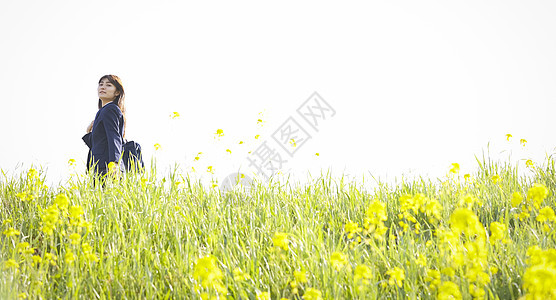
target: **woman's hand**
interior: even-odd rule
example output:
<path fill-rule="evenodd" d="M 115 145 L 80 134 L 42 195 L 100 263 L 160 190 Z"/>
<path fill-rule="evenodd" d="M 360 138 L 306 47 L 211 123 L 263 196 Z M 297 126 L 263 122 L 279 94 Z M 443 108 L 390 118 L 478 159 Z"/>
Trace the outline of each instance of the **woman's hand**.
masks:
<path fill-rule="evenodd" d="M 93 127 L 94 122 L 93 120 L 87 128 L 87 132 L 85 133 L 90 133 L 92 131 L 92 127 Z"/>

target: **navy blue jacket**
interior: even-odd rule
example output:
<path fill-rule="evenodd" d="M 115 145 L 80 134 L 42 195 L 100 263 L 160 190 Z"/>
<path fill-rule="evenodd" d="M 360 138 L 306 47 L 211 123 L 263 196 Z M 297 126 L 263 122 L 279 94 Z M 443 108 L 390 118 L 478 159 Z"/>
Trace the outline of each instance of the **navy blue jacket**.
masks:
<path fill-rule="evenodd" d="M 87 165 L 88 169 L 94 163 L 98 164 L 94 172 L 102 173 L 106 173 L 108 163 L 111 162 L 119 163 L 120 158 L 122 151 L 124 123 L 123 115 L 120 109 L 116 104 L 111 102 L 98 110 L 93 123 L 92 132 L 85 134 L 82 139 L 90 149 Z"/>

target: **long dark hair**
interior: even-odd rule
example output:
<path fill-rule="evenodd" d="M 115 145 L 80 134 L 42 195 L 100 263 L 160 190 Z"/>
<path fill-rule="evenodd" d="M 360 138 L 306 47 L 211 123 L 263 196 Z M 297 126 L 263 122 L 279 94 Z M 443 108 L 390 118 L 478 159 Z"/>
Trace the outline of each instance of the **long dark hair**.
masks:
<path fill-rule="evenodd" d="M 124 128 L 123 137 L 125 137 L 126 121 L 125 98 L 125 94 L 122 82 L 120 78 L 118 76 L 109 74 L 111 75 L 106 75 L 102 76 L 99 80 L 99 84 L 104 79 L 106 79 L 116 87 L 116 90 L 120 93 L 116 97 L 112 102 L 117 105 L 120 109 L 123 115 L 124 123 Z M 102 102 L 100 98 L 98 101 L 98 108 L 101 109 L 102 107 Z"/>

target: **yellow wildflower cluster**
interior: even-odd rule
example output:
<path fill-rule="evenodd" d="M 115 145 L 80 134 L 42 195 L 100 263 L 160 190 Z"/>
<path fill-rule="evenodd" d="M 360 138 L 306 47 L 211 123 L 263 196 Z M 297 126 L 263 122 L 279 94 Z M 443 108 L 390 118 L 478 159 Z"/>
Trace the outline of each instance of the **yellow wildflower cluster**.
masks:
<path fill-rule="evenodd" d="M 208 289 L 210 293 L 210 291 L 214 290 L 223 297 L 227 293 L 227 289 L 222 282 L 223 277 L 223 273 L 217 265 L 217 261 L 215 257 L 211 256 L 207 256 L 205 257 L 199 258 L 194 268 L 193 277 L 199 284 L 203 289 Z M 204 291 L 201 295 L 202 298 L 208 298 L 208 294 Z"/>
<path fill-rule="evenodd" d="M 512 207 L 518 208 L 519 213 L 515 216 L 521 221 L 522 221 L 530 217 L 532 212 L 535 212 L 537 214 L 536 221 L 543 223 L 545 230 L 549 230 L 549 222 L 554 222 L 553 212 L 552 208 L 548 207 L 548 206 L 541 209 L 541 205 L 548 195 L 548 190 L 546 186 L 542 184 L 536 183 L 527 191 L 527 198 L 525 202 L 522 196 L 519 192 L 515 192 L 512 194 L 511 203 Z"/>
<path fill-rule="evenodd" d="M 523 276 L 523 286 L 526 291 L 525 299 L 556 299 L 556 249 L 543 250 L 537 246 L 533 246 L 528 249 L 527 253 L 529 266 L 526 270 Z"/>
<path fill-rule="evenodd" d="M 388 283 L 390 285 L 397 285 L 401 289 L 403 285 L 403 281 L 405 280 L 405 274 L 404 270 L 398 267 L 394 267 L 394 268 L 387 271 L 385 275 L 389 276 Z"/>
<path fill-rule="evenodd" d="M 490 228 L 491 234 L 489 238 L 489 243 L 493 245 L 496 245 L 498 241 L 503 242 L 501 243 L 506 244 L 510 242 L 510 241 L 507 237 L 507 228 L 505 224 L 498 222 L 493 222 L 490 224 Z"/>
<path fill-rule="evenodd" d="M 300 284 L 307 283 L 308 281 L 306 277 L 306 272 L 303 268 L 302 270 L 295 270 L 294 273 L 294 280 L 291 281 L 290 284 L 292 291 L 293 294 L 298 294 L 298 288 Z"/>
<path fill-rule="evenodd" d="M 387 221 L 386 209 L 384 204 L 377 200 L 374 200 L 366 212 L 366 216 L 364 220 L 364 224 L 365 230 L 364 234 L 371 234 L 376 240 L 380 241 L 384 240 L 384 234 L 387 232 L 388 228 L 384 225 L 384 221 Z"/>
<path fill-rule="evenodd" d="M 450 220 L 451 234 L 444 234 L 444 243 L 443 247 L 449 247 L 451 267 L 460 270 L 469 283 L 469 291 L 474 299 L 483 299 L 485 295 L 485 287 L 490 281 L 490 277 L 488 273 L 488 266 L 486 240 L 486 231 L 476 215 L 469 208 L 457 208 L 451 215 Z M 445 244 L 447 239 L 448 245 Z"/>
<path fill-rule="evenodd" d="M 333 268 L 338 271 L 340 271 L 348 262 L 347 256 L 344 254 L 340 252 L 335 252 L 331 254 L 330 259 L 330 263 Z"/>
<path fill-rule="evenodd" d="M 397 218 L 401 219 L 398 223 L 403 229 L 404 231 L 408 231 L 413 223 L 413 228 L 416 234 L 419 234 L 422 226 L 418 219 L 424 219 L 428 220 L 429 224 L 436 224 L 440 219 L 442 206 L 437 200 L 428 198 L 423 193 L 419 193 L 413 196 L 409 195 L 405 195 L 399 198 L 400 208 L 400 213 Z"/>

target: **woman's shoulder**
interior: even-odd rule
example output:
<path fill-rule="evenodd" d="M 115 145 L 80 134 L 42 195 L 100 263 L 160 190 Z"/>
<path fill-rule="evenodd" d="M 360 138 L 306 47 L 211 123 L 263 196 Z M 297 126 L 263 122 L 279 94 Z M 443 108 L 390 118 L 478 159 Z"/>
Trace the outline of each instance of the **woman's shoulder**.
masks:
<path fill-rule="evenodd" d="M 103 107 L 102 106 L 101 115 L 104 115 L 108 113 L 113 114 L 122 115 L 122 113 L 120 109 L 115 103 L 112 102 L 107 104 Z"/>

